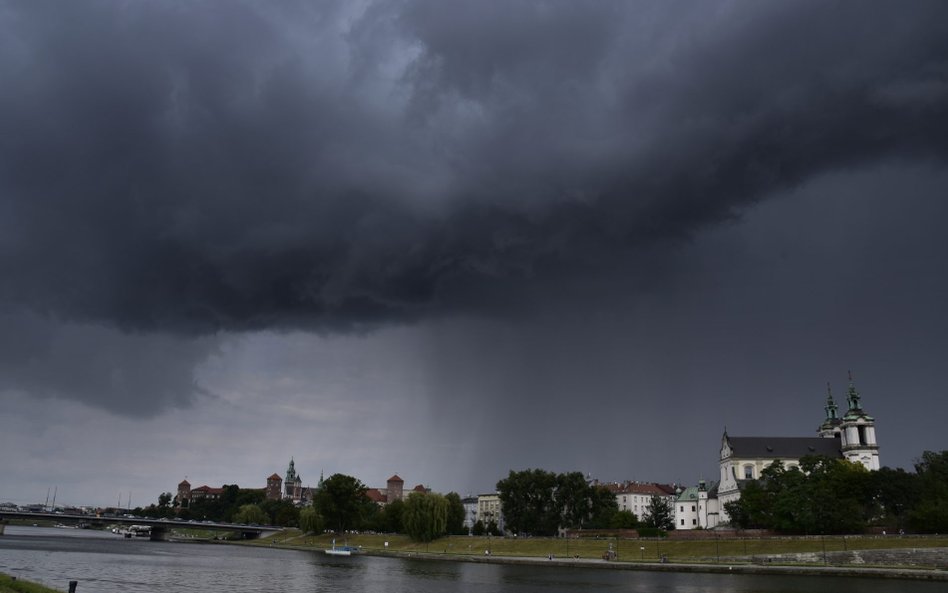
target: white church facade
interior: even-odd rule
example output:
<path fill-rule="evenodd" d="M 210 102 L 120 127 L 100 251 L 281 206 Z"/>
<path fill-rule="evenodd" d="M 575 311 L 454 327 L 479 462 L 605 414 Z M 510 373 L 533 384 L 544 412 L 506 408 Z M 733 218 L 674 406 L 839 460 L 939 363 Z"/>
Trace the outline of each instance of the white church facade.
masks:
<path fill-rule="evenodd" d="M 817 431 L 818 437 L 739 437 L 728 435 L 726 428 L 721 440 L 720 455 L 720 481 L 717 486 L 717 506 L 720 522 L 725 523 L 729 521 L 725 508 L 726 503 L 739 499 L 742 486 L 749 481 L 759 479 L 763 470 L 775 461 L 781 461 L 787 468 L 797 466 L 801 458 L 810 455 L 819 455 L 844 459 L 861 464 L 871 471 L 880 469 L 879 448 L 876 438 L 874 419 L 862 409 L 861 396 L 855 388 L 851 374 L 847 396 L 848 409 L 841 418 L 838 413 L 838 408 L 828 388 L 825 408 L 826 418 Z"/>

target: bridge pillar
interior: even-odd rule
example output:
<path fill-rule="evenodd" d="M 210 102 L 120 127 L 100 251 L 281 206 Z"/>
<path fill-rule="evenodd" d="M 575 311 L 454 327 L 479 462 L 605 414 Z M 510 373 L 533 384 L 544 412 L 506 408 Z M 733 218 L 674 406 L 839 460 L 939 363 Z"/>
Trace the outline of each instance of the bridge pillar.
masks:
<path fill-rule="evenodd" d="M 168 530 L 162 527 L 152 526 L 149 537 L 150 541 L 166 541 L 168 534 Z"/>
<path fill-rule="evenodd" d="M 5 519 L 0 519 L 0 535 L 4 534 L 5 527 L 8 523 L 9 522 Z"/>

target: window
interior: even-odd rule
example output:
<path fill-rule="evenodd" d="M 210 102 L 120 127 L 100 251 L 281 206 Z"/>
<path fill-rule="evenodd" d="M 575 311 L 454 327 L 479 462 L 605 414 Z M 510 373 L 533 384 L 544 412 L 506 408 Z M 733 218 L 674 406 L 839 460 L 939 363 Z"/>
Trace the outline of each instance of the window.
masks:
<path fill-rule="evenodd" d="M 684 506 L 680 506 L 680 512 L 684 512 Z"/>
<path fill-rule="evenodd" d="M 692 505 L 691 509 L 693 513 L 696 510 L 695 505 Z"/>
<path fill-rule="evenodd" d="M 696 525 L 697 523 L 696 519 L 692 519 L 692 525 Z"/>
<path fill-rule="evenodd" d="M 681 519 L 680 522 L 681 526 L 684 526 L 684 519 Z"/>
<path fill-rule="evenodd" d="M 745 465 L 744 468 L 744 478 L 747 479 L 754 479 L 754 470 L 753 465 Z"/>

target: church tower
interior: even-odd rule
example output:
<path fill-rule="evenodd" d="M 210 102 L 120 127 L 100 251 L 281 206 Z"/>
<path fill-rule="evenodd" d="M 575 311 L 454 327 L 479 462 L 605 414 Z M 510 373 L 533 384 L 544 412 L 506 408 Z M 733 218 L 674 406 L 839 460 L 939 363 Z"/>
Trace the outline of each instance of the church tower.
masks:
<path fill-rule="evenodd" d="M 301 479 L 296 472 L 294 459 L 291 457 L 284 481 L 285 498 L 295 500 L 299 500 L 301 493 Z"/>
<path fill-rule="evenodd" d="M 840 426 L 842 421 L 838 416 L 838 408 L 832 396 L 830 384 L 827 382 L 827 395 L 826 404 L 824 408 L 826 413 L 826 418 L 819 428 L 818 433 L 820 437 L 829 438 L 840 438 L 841 432 Z"/>
<path fill-rule="evenodd" d="M 847 397 L 848 409 L 839 426 L 841 437 L 841 448 L 843 456 L 849 461 L 860 463 L 870 470 L 880 470 L 879 451 L 875 433 L 874 419 L 861 408 L 861 396 L 855 388 L 851 371 L 849 377 L 849 385 Z"/>

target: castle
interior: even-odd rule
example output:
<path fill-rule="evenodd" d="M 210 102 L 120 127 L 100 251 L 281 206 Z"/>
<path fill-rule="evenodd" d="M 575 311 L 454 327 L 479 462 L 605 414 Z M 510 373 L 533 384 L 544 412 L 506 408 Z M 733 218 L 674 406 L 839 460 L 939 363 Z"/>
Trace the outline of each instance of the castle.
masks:
<path fill-rule="evenodd" d="M 266 486 L 262 490 L 265 500 L 288 500 L 299 506 L 304 506 L 311 503 L 314 491 L 312 487 L 304 487 L 301 476 L 296 472 L 294 459 L 291 457 L 284 479 L 277 472 L 269 476 L 266 480 Z M 224 491 L 224 487 L 210 487 L 206 485 L 191 489 L 191 484 L 185 479 L 177 485 L 177 494 L 174 500 L 178 508 L 190 508 L 192 501 L 205 500 L 215 500 L 220 498 Z M 322 476 L 319 483 L 322 484 Z"/>

